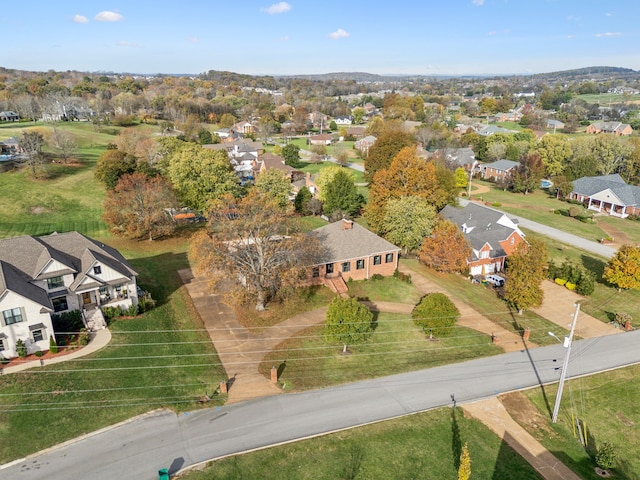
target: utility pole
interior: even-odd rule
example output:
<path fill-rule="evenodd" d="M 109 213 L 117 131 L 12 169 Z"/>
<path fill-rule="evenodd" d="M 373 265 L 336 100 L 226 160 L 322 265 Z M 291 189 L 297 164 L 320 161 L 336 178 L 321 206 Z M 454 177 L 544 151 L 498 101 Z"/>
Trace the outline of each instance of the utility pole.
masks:
<path fill-rule="evenodd" d="M 552 423 L 557 423 L 557 419 L 567 372 L 572 343 L 576 325 L 580 308 L 580 302 L 575 305 L 576 308 L 574 314 L 569 336 L 565 338 L 565 343 L 566 351 L 557 393 L 552 418 Z"/>

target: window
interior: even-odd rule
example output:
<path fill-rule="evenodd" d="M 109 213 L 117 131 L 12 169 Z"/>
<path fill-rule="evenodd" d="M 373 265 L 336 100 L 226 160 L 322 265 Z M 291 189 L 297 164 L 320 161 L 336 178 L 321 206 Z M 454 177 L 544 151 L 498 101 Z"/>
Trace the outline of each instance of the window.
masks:
<path fill-rule="evenodd" d="M 343 262 L 342 265 L 342 272 L 349 272 L 350 270 L 350 262 Z"/>
<path fill-rule="evenodd" d="M 54 311 L 57 312 L 68 310 L 68 305 L 66 296 L 60 296 L 62 297 L 58 297 L 52 298 L 52 304 L 54 308 Z"/>
<path fill-rule="evenodd" d="M 63 276 L 58 276 L 56 277 L 48 278 L 47 281 L 47 286 L 49 290 L 59 288 L 64 286 Z"/>
<path fill-rule="evenodd" d="M 376 255 L 375 257 L 374 255 L 373 264 L 376 265 L 380 265 L 381 263 L 381 255 Z"/>
<path fill-rule="evenodd" d="M 320 275 L 319 267 L 313 267 L 312 274 L 313 278 L 318 278 Z"/>
<path fill-rule="evenodd" d="M 510 242 L 511 245 L 514 245 L 515 241 L 515 237 L 511 237 Z"/>
<path fill-rule="evenodd" d="M 33 341 L 36 342 L 44 340 L 44 334 L 42 329 L 37 329 L 39 330 L 33 330 L 32 333 Z"/>
<path fill-rule="evenodd" d="M 0 339 L 0 352 L 5 350 L 6 346 L 5 348 L 4 340 L 2 339 Z"/>
<path fill-rule="evenodd" d="M 485 250 L 480 252 L 480 258 L 483 259 L 489 258 L 489 251 L 487 250 Z"/>
<path fill-rule="evenodd" d="M 5 325 L 9 325 L 17 323 L 24 321 L 23 320 L 22 312 L 20 308 L 16 308 L 3 311 L 3 314 Z"/>
<path fill-rule="evenodd" d="M 97 265 L 93 267 L 93 270 L 94 274 L 98 275 L 101 274 L 101 266 Z"/>
<path fill-rule="evenodd" d="M 356 268 L 357 270 L 364 269 L 365 267 L 365 261 L 362 259 L 356 261 Z"/>
<path fill-rule="evenodd" d="M 332 274 L 334 270 L 334 266 L 331 262 L 331 264 L 326 264 L 326 274 Z"/>
<path fill-rule="evenodd" d="M 392 263 L 394 260 L 394 254 L 392 253 L 387 253 L 385 256 L 385 263 Z"/>

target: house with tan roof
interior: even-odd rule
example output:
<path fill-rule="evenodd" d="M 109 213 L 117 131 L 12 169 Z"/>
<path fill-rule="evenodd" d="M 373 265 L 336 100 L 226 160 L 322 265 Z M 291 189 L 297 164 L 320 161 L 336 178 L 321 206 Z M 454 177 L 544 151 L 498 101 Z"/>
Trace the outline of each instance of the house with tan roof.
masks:
<path fill-rule="evenodd" d="M 593 134 L 598 134 L 602 133 L 615 135 L 618 136 L 627 136 L 633 134 L 633 129 L 629 124 L 625 124 L 617 121 L 598 121 L 593 123 L 586 128 L 586 133 Z"/>
<path fill-rule="evenodd" d="M 108 306 L 127 308 L 138 303 L 136 279 L 137 273 L 117 250 L 77 232 L 70 232 L 39 237 L 24 236 L 0 240 L 0 357 L 9 358 L 17 356 L 16 344 L 20 339 L 26 344 L 27 353 L 48 350 L 50 338 L 55 335 L 52 314 L 79 310 L 88 329 L 98 329 L 107 326 L 100 308 Z"/>

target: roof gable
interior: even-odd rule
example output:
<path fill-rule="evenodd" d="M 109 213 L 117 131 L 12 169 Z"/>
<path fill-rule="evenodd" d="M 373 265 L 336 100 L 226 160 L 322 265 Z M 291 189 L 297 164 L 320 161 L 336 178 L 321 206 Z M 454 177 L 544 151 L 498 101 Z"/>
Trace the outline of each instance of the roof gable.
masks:
<path fill-rule="evenodd" d="M 351 228 L 343 228 L 343 220 L 341 220 L 313 230 L 312 232 L 320 241 L 324 247 L 325 251 L 321 253 L 317 259 L 317 263 L 332 263 L 359 258 L 364 258 L 373 255 L 388 252 L 396 252 L 401 249 L 374 233 L 354 222 L 351 222 Z"/>

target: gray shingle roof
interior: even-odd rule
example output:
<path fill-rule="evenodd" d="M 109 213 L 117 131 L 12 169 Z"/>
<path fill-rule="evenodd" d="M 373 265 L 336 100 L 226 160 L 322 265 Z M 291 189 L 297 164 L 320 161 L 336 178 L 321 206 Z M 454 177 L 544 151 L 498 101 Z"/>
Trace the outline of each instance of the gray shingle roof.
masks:
<path fill-rule="evenodd" d="M 364 258 L 373 255 L 388 252 L 397 252 L 401 249 L 358 224 L 354 222 L 351 229 L 343 229 L 343 221 L 341 220 L 316 229 L 312 233 L 318 238 L 325 248 L 325 250 L 317 259 L 317 264 L 326 263 L 333 263 L 353 259 Z"/>
<path fill-rule="evenodd" d="M 626 206 L 640 205 L 640 187 L 628 184 L 617 174 L 603 176 L 583 177 L 578 179 L 573 182 L 573 192 L 590 197 L 595 195 L 607 189 L 611 190 Z"/>
<path fill-rule="evenodd" d="M 486 168 L 492 168 L 497 170 L 506 171 L 515 168 L 520 165 L 519 162 L 503 159 L 490 163 L 481 165 L 481 168 L 485 169 Z"/>

